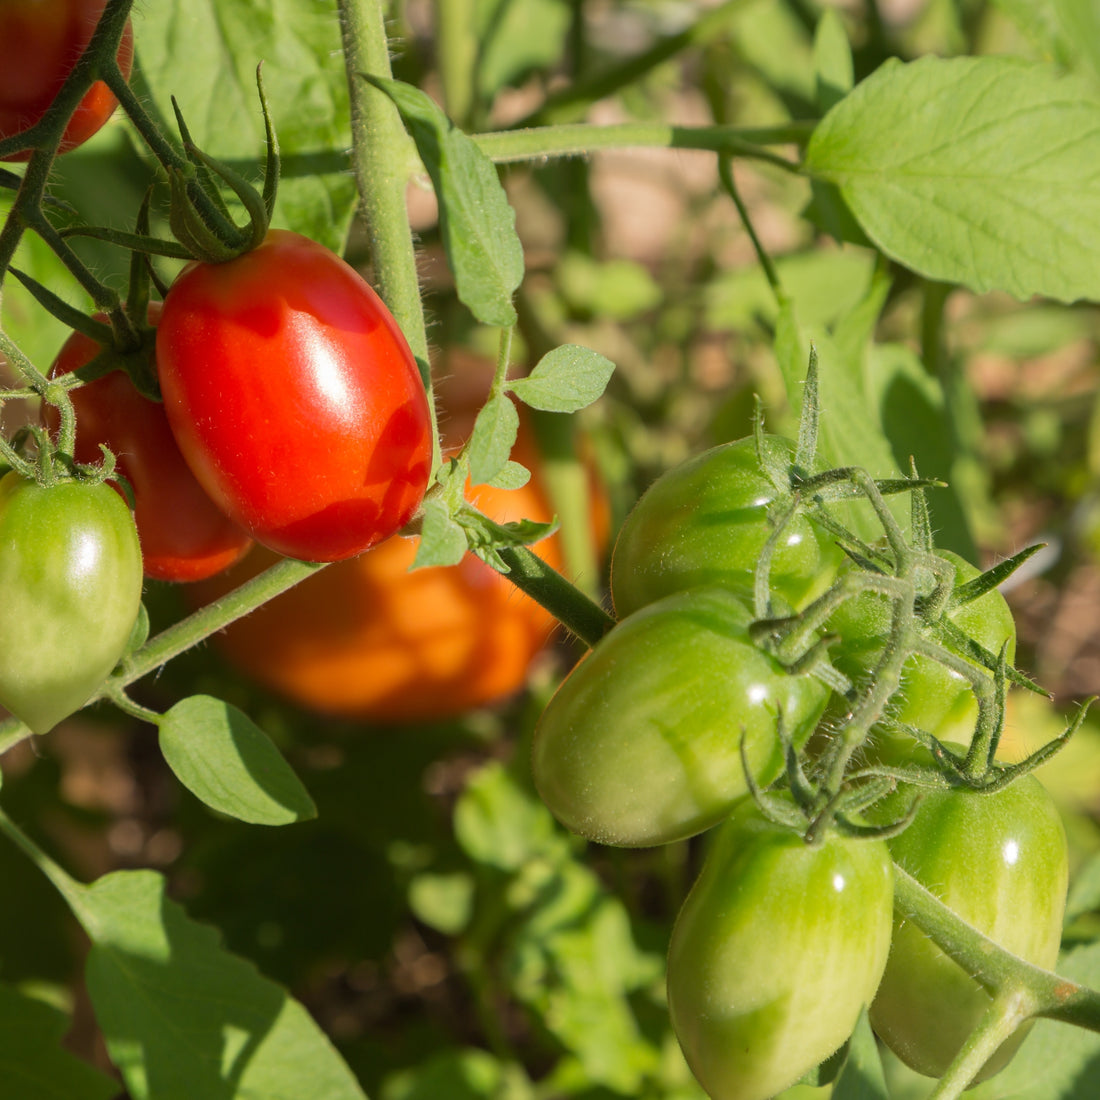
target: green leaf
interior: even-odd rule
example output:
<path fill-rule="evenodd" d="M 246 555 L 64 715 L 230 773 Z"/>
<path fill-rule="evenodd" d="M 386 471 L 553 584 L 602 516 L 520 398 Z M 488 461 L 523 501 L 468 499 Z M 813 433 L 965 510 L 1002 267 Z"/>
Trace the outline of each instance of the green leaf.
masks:
<path fill-rule="evenodd" d="M 409 884 L 409 907 L 418 920 L 447 935 L 456 935 L 467 927 L 473 912 L 476 883 L 471 875 L 462 871 L 447 873 L 423 872 L 415 876 Z"/>
<path fill-rule="evenodd" d="M 253 965 L 222 948 L 217 930 L 194 921 L 165 894 L 165 878 L 149 870 L 110 873 L 89 886 L 70 885 L 66 891 L 77 916 L 93 943 L 86 965 L 87 987 L 110 1054 L 134 1100 L 298 1100 L 303 1097 L 323 1097 L 327 1100 L 366 1100 L 351 1072 L 302 1005 L 279 986 L 260 975 Z"/>
<path fill-rule="evenodd" d="M 503 1063 L 487 1052 L 479 1049 L 438 1050 L 417 1067 L 396 1072 L 384 1081 L 381 1094 L 382 1100 L 530 1100 L 537 1094 L 522 1068 L 514 1063 Z"/>
<path fill-rule="evenodd" d="M 530 859 L 538 857 L 560 858 L 568 849 L 568 841 L 558 830 L 548 810 L 531 792 L 521 786 L 501 764 L 495 762 L 486 765 L 471 778 L 456 805 L 454 819 L 455 836 L 459 845 L 473 861 L 508 871 L 518 870 Z"/>
<path fill-rule="evenodd" d="M 831 1100 L 890 1100 L 876 1038 L 871 1029 L 866 1010 L 864 1010 L 849 1041 L 848 1055 L 836 1081 Z"/>
<path fill-rule="evenodd" d="M 528 376 L 509 381 L 508 385 L 512 392 L 529 407 L 550 412 L 570 413 L 589 406 L 602 395 L 614 370 L 614 363 L 593 350 L 579 345 L 562 345 L 545 354 Z"/>
<path fill-rule="evenodd" d="M 36 997 L 29 996 L 10 985 L 0 984 L 0 1099 L 5 1100 L 110 1100 L 118 1094 L 118 1083 L 71 1054 L 62 1045 L 62 1040 L 72 1024 L 66 1013 Z"/>
<path fill-rule="evenodd" d="M 530 470 L 521 464 L 513 461 L 508 461 L 489 482 L 492 486 L 505 490 L 515 490 L 521 488 L 529 482 L 531 477 Z"/>
<path fill-rule="evenodd" d="M 517 320 L 512 298 L 524 275 L 524 255 L 515 227 L 515 213 L 509 204 L 495 167 L 468 135 L 459 130 L 427 94 L 411 85 L 372 76 L 368 79 L 392 98 L 406 125 L 433 184 L 439 204 L 440 229 L 459 299 L 485 324 L 508 328 Z"/>
<path fill-rule="evenodd" d="M 815 32 L 813 51 L 817 105 L 822 112 L 826 112 L 850 92 L 854 83 L 854 71 L 851 49 L 842 17 L 835 9 L 826 7 L 819 18 Z"/>
<path fill-rule="evenodd" d="M 951 58 L 926 56 L 908 64 L 889 60 L 828 113 L 812 135 L 804 167 L 813 178 L 835 183 L 864 230 L 883 252 L 908 268 L 931 279 L 964 285 L 979 292 L 1000 288 L 1022 299 L 1039 294 L 1066 301 L 1100 298 L 1100 193 L 1094 184 L 1100 172 L 1100 93 L 1085 78 L 1061 74 L 1050 66 L 1003 57 Z"/>
<path fill-rule="evenodd" d="M 317 0 L 306 5 L 297 0 L 164 0 L 134 7 L 133 24 L 141 70 L 151 75 L 150 85 L 137 85 L 142 98 L 165 119 L 173 119 L 170 96 L 175 95 L 197 146 L 251 178 L 260 179 L 264 154 L 264 128 L 256 84 L 256 64 L 263 59 L 263 78 L 281 148 L 282 170 L 274 224 L 303 233 L 342 253 L 355 208 L 355 182 L 348 170 L 347 150 L 351 143 L 347 83 L 342 57 L 337 0 Z"/>
<path fill-rule="evenodd" d="M 490 399 L 479 411 L 469 444 L 470 480 L 476 486 L 493 480 L 504 468 L 517 438 L 519 426 L 519 415 L 514 403 L 507 395 L 502 393 Z"/>
<path fill-rule="evenodd" d="M 412 568 L 455 565 L 460 561 L 468 548 L 467 537 L 463 527 L 454 521 L 445 502 L 438 498 L 428 498 L 422 504 L 422 519 L 419 543 Z"/>
<path fill-rule="evenodd" d="M 252 824 L 280 825 L 316 817 L 316 807 L 299 779 L 267 735 L 242 711 L 213 697 L 196 695 L 178 702 L 159 721 L 159 741 L 165 759 L 181 782 L 209 807 Z"/>
<path fill-rule="evenodd" d="M 1062 41 L 1071 44 L 1071 49 L 1078 51 L 1080 55 L 1091 68 L 1094 77 L 1100 74 L 1100 12 L 1094 0 L 1054 0 L 1054 7 L 1063 32 Z"/>
<path fill-rule="evenodd" d="M 562 0 L 478 0 L 476 14 L 476 33 L 479 45 L 477 80 L 482 98 L 488 102 L 498 90 L 535 69 L 551 66 L 561 58 L 571 21 L 571 7 Z"/>

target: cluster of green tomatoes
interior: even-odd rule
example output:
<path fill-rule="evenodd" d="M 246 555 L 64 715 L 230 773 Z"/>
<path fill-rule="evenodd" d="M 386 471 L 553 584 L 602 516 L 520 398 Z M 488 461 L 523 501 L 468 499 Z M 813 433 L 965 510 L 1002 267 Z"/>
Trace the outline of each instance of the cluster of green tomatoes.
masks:
<path fill-rule="evenodd" d="M 813 431 L 795 444 L 757 429 L 754 436 L 707 451 L 662 476 L 644 494 L 624 524 L 613 552 L 611 587 L 618 622 L 567 676 L 541 717 L 534 739 L 533 773 L 540 794 L 563 825 L 598 843 L 634 847 L 661 845 L 705 833 L 703 869 L 681 908 L 669 945 L 667 987 L 672 1024 L 695 1076 L 715 1100 L 765 1100 L 802 1078 L 846 1043 L 865 1005 L 878 1037 L 912 1068 L 933 1077 L 942 1076 L 991 1003 L 982 987 L 911 924 L 893 917 L 896 862 L 964 920 L 1024 960 L 1050 968 L 1058 952 L 1067 881 L 1066 839 L 1058 813 L 1026 763 L 1010 769 L 994 760 L 1008 685 L 1025 680 L 1014 668 L 1014 620 L 996 585 L 1006 569 L 984 573 L 932 543 L 920 479 L 876 483 L 859 469 L 812 472 Z M 891 491 L 911 494 L 912 528 L 904 532 L 885 501 Z M 883 537 L 864 541 L 850 531 L 854 509 L 866 510 Z M 1018 1030 L 981 1071 L 986 1077 L 1006 1064 L 1024 1034 Z"/>

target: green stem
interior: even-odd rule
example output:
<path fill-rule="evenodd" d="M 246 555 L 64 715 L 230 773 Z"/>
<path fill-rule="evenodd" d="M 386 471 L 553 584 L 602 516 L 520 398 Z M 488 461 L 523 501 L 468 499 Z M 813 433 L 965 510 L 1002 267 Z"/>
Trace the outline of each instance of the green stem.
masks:
<path fill-rule="evenodd" d="M 614 618 L 602 607 L 583 593 L 526 547 L 499 548 L 498 553 L 510 570 L 508 579 L 546 608 L 589 647 L 594 646 L 615 624 Z"/>
<path fill-rule="evenodd" d="M 432 390 L 428 344 L 411 229 L 406 202 L 406 190 L 416 160 L 409 154 L 410 142 L 393 101 L 361 77 L 363 73 L 392 78 L 388 43 L 381 0 L 339 0 L 341 30 L 350 99 L 353 150 L 352 163 L 360 198 L 361 211 L 367 225 L 376 286 L 410 344 L 428 394 L 433 432 L 433 471 L 440 462 L 436 413 Z"/>
<path fill-rule="evenodd" d="M 580 157 L 601 149 L 652 147 L 676 149 L 693 149 L 763 160 L 792 173 L 799 170 L 795 163 L 762 147 L 807 139 L 813 124 L 793 123 L 784 127 L 753 129 L 724 126 L 687 127 L 658 122 L 632 122 L 602 126 L 577 124 L 540 127 L 478 134 L 472 138 L 482 151 L 496 163 L 538 160 L 550 157 Z"/>
<path fill-rule="evenodd" d="M 894 907 L 902 917 L 911 921 L 994 997 L 1005 990 L 1024 990 L 1033 1000 L 1032 1014 L 1100 1032 L 1100 992 L 1079 985 L 1068 979 L 1030 964 L 1010 953 L 969 925 L 899 866 L 895 865 Z"/>
<path fill-rule="evenodd" d="M 929 1096 L 927 1100 L 957 1100 L 1000 1047 L 1034 1012 L 1035 1007 L 1033 999 L 1026 990 L 1005 987 L 994 999 L 978 1026 L 970 1035 L 957 1056 Z"/>

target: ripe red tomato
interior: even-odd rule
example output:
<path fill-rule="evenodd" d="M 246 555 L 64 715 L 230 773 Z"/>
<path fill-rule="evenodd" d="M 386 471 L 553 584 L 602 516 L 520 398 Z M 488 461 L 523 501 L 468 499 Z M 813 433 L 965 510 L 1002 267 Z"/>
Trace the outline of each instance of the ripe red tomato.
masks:
<path fill-rule="evenodd" d="M 106 0 L 6 0 L 0 6 L 0 140 L 27 130 L 42 118 L 88 44 L 106 4 Z M 116 108 L 118 102 L 102 81 L 97 81 L 82 99 L 66 127 L 58 152 L 65 152 L 80 145 L 100 129 Z M 133 55 L 132 30 L 128 22 L 116 57 L 124 75 L 129 76 Z M 30 154 L 25 151 L 3 158 L 10 161 L 27 160 Z"/>
<path fill-rule="evenodd" d="M 323 714 L 383 723 L 399 723 L 448 718 L 507 697 L 524 686 L 534 658 L 544 648 L 557 623 L 552 614 L 470 553 L 457 566 L 408 570 L 418 546 L 415 539 L 394 538 L 353 559 L 330 566 L 214 636 L 213 641 L 236 667 L 291 701 Z M 499 522 L 528 518 L 548 521 L 553 512 L 538 479 L 538 465 L 523 436 L 514 456 L 535 471 L 531 482 L 510 492 L 483 485 L 471 494 L 476 505 Z M 225 593 L 275 562 L 278 556 L 260 547 L 236 568 L 189 591 L 203 603 Z M 557 569 L 562 563 L 556 535 L 531 548 Z M 593 525 L 607 528 L 598 502 Z"/>
<path fill-rule="evenodd" d="M 253 543 L 246 533 L 217 509 L 195 479 L 175 443 L 162 406 L 142 396 L 123 371 L 114 371 L 71 392 L 77 419 L 76 461 L 89 464 L 101 460 L 100 442 L 116 454 L 118 471 L 133 487 L 136 522 L 141 543 L 145 577 L 174 582 L 193 581 L 212 576 L 240 559 Z M 96 343 L 82 333 L 74 333 L 64 344 L 52 368 L 51 378 L 76 370 L 91 360 L 100 350 Z M 55 408 L 46 405 L 44 415 L 48 428 L 56 430 L 58 419 Z M 155 325 L 160 313 L 159 304 L 150 307 L 149 319 Z"/>
<path fill-rule="evenodd" d="M 407 523 L 422 501 L 430 471 L 432 439 L 429 407 L 415 360 L 391 313 L 361 276 L 335 254 L 310 239 L 285 230 L 271 230 L 258 248 L 222 264 L 193 262 L 180 273 L 166 297 L 157 337 L 157 367 L 169 424 L 184 457 L 212 500 L 258 541 L 281 554 L 305 560 L 330 561 L 351 557 L 392 535 Z"/>

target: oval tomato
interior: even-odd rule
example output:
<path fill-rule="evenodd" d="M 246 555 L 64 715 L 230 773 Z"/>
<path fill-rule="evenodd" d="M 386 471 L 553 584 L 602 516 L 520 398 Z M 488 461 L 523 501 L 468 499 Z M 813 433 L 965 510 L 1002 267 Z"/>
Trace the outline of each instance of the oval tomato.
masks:
<path fill-rule="evenodd" d="M 753 437 L 709 449 L 663 474 L 643 494 L 623 524 L 613 551 L 611 578 L 612 597 L 618 618 L 624 618 L 643 606 L 671 593 L 696 586 L 718 584 L 733 588 L 751 602 L 756 567 L 771 532 L 769 510 L 784 498 L 760 466 Z M 770 588 L 798 610 L 829 586 L 844 556 L 830 535 L 803 514 L 787 525 L 771 559 Z M 765 438 L 765 452 L 770 461 L 785 467 L 794 459 L 790 442 L 770 435 Z"/>
<path fill-rule="evenodd" d="M 180 273 L 166 297 L 157 335 L 157 366 L 168 422 L 184 457 L 214 503 L 258 541 L 281 554 L 306 560 L 329 561 L 351 557 L 402 529 L 418 508 L 430 475 L 432 439 L 429 408 L 415 360 L 394 319 L 370 286 L 346 262 L 315 242 L 286 230 L 271 230 L 259 247 L 224 264 L 191 263 Z"/>
<path fill-rule="evenodd" d="M 134 515 L 141 543 L 145 576 L 173 582 L 193 581 L 214 575 L 240 559 L 253 543 L 247 534 L 214 506 L 190 471 L 176 445 L 162 406 L 141 395 L 124 372 L 118 369 L 70 392 L 78 424 L 74 458 L 83 464 L 101 460 L 100 443 L 104 444 L 116 455 L 118 472 L 132 485 L 135 505 Z M 97 355 L 101 347 L 82 333 L 74 333 L 62 348 L 52 368 L 51 378 L 75 371 Z M 55 431 L 59 419 L 53 406 L 45 406 L 44 417 L 48 427 Z M 157 305 L 150 307 L 150 321 L 155 324 L 161 308 Z"/>
<path fill-rule="evenodd" d="M 994 795 L 957 790 L 926 793 L 911 824 L 888 844 L 896 862 L 972 926 L 1009 951 L 1042 968 L 1052 968 L 1059 952 L 1068 878 L 1067 838 L 1058 812 L 1039 780 L 1027 775 Z M 912 923 L 898 919 L 883 980 L 871 1009 L 871 1023 L 880 1037 L 910 1068 L 932 1077 L 942 1076 L 991 1003 L 989 994 Z M 998 1050 L 976 1080 L 991 1076 L 1007 1064 L 1027 1033 L 1026 1025 L 1013 1034 Z"/>
<path fill-rule="evenodd" d="M 829 836 L 813 847 L 796 834 L 767 821 L 747 799 L 717 832 L 702 869 L 675 922 L 668 953 L 667 990 L 673 1028 L 695 1076 L 714 1100 L 769 1100 L 838 1049 L 852 1031 L 862 1007 L 872 1000 L 886 961 L 892 926 L 893 870 L 884 842 Z"/>
<path fill-rule="evenodd" d="M 977 717 L 977 703 L 968 680 L 938 662 L 922 655 L 912 655 L 904 664 L 899 690 L 891 699 L 890 714 L 899 721 L 922 729 L 941 739 L 970 739 Z M 844 603 L 830 618 L 826 629 L 841 639 L 831 650 L 833 663 L 857 684 L 871 674 L 888 636 L 891 613 L 888 598 L 879 594 L 866 593 Z M 1013 615 L 1001 593 L 995 589 L 975 600 L 948 612 L 948 620 L 995 656 L 1007 642 L 1006 661 L 1014 661 L 1016 633 Z M 979 575 L 979 570 L 952 551 L 938 550 L 937 554 L 956 566 L 956 588 Z"/>
<path fill-rule="evenodd" d="M 408 572 L 418 546 L 415 539 L 394 538 L 349 561 L 336 563 L 237 621 L 213 639 L 235 666 L 292 702 L 330 716 L 399 723 L 448 718 L 507 697 L 524 687 L 534 658 L 542 651 L 558 623 L 548 611 L 471 553 L 454 567 L 430 567 Z M 481 485 L 470 495 L 476 506 L 500 523 L 526 518 L 547 522 L 554 515 L 539 480 L 539 465 L 523 434 L 513 456 L 534 471 L 531 482 L 512 492 Z M 238 567 L 194 590 L 202 602 L 220 596 L 279 559 L 271 552 L 258 548 Z M 563 566 L 557 535 L 535 544 L 531 549 L 555 568 Z"/>
<path fill-rule="evenodd" d="M 0 141 L 29 129 L 42 118 L 90 41 L 107 0 L 10 0 L 0 5 Z M 118 102 L 102 81 L 96 81 L 83 98 L 66 126 L 58 151 L 63 153 L 83 143 L 101 128 L 116 108 Z M 132 64 L 133 44 L 131 25 L 127 23 L 117 54 L 118 64 L 128 78 Z M 25 151 L 2 158 L 11 161 L 28 159 L 29 153 Z"/>
<path fill-rule="evenodd" d="M 744 735 L 749 764 L 759 784 L 769 784 L 783 769 L 783 754 L 776 727 L 779 712 L 795 745 L 803 745 L 824 709 L 829 691 L 813 676 L 791 674 L 748 638 L 752 615 L 737 596 L 722 588 L 699 588 L 669 596 L 620 621 L 570 672 L 549 702 L 536 727 L 533 750 L 534 779 L 540 795 L 557 818 L 570 830 L 604 844 L 640 847 L 661 844 L 700 833 L 725 817 L 747 789 L 739 745 Z"/>
<path fill-rule="evenodd" d="M 141 554 L 134 522 L 122 498 L 108 486 L 68 480 L 45 488 L 10 471 L 0 479 L 0 666 L 0 704 L 40 734 L 83 706 L 122 656 L 139 612 L 142 584 Z"/>

